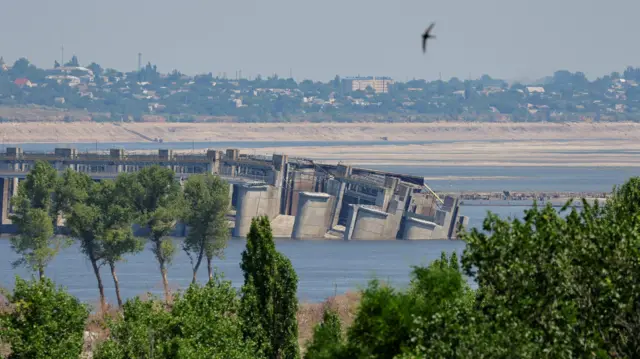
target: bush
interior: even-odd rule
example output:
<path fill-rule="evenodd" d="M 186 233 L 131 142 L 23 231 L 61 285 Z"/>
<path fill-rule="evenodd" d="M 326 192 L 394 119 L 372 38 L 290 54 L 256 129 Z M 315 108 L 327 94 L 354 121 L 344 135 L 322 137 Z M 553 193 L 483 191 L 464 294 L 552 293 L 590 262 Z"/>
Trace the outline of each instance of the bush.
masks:
<path fill-rule="evenodd" d="M 164 304 L 158 300 L 143 301 L 138 298 L 126 301 L 123 308 L 124 319 L 112 321 L 109 325 L 111 337 L 99 347 L 94 356 L 95 359 L 156 358 L 173 358 L 196 359 L 202 358 L 239 359 L 260 358 L 255 356 L 253 344 L 243 339 L 240 322 L 237 316 L 238 304 L 236 292 L 228 281 L 222 281 L 217 275 L 203 287 L 193 283 L 183 295 L 177 295 L 171 310 L 167 310 Z"/>
<path fill-rule="evenodd" d="M 3 330 L 1 334 L 2 339 L 10 344 L 12 353 L 8 358 L 77 358 L 82 352 L 84 327 L 89 313 L 88 308 L 61 288 L 56 288 L 51 280 L 47 279 L 26 281 L 17 277 L 14 290 L 8 297 L 12 309 L 0 314 L 0 326 Z"/>
<path fill-rule="evenodd" d="M 471 293 L 458 267 L 457 257 L 453 254 L 450 258 L 443 253 L 440 259 L 433 262 L 427 267 L 415 267 L 412 274 L 413 278 L 409 290 L 401 291 L 383 285 L 377 280 L 371 281 L 368 287 L 363 293 L 359 308 L 354 323 L 348 330 L 347 343 L 333 353 L 335 358 L 392 358 L 416 347 L 418 343 L 428 344 L 442 328 L 422 323 L 448 308 L 451 303 L 463 302 Z M 322 341 L 322 332 L 314 334 L 313 342 Z"/>
<path fill-rule="evenodd" d="M 305 359 L 332 359 L 337 356 L 343 344 L 342 326 L 338 314 L 334 311 L 327 307 L 324 311 L 322 322 L 318 323 L 314 329 L 314 333 L 313 337 L 306 347 Z"/>

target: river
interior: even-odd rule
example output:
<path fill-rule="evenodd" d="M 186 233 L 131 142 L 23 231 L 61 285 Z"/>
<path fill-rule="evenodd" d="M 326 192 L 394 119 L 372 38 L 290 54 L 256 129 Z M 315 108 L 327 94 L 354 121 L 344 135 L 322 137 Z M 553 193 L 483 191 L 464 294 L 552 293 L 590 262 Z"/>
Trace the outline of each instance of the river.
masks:
<path fill-rule="evenodd" d="M 299 277 L 298 296 L 302 302 L 319 302 L 330 296 L 362 288 L 373 278 L 378 278 L 402 288 L 408 284 L 411 266 L 424 265 L 439 257 L 441 252 L 462 254 L 466 243 L 459 241 L 328 241 L 324 240 L 310 241 L 276 240 L 277 249 L 290 258 Z M 79 245 L 75 244 L 61 252 L 47 268 L 47 276 L 85 302 L 96 305 L 98 297 L 96 282 L 90 264 L 80 251 Z M 159 295 L 163 292 L 160 277 L 155 259 L 147 247 L 143 252 L 127 257 L 125 262 L 119 264 L 117 269 L 123 297 L 129 298 L 149 292 Z M 238 288 L 242 285 L 242 273 L 239 267 L 241 254 L 245 246 L 245 239 L 230 239 L 224 258 L 215 260 L 214 266 Z M 11 264 L 17 257 L 11 249 L 9 240 L 3 237 L 0 241 L 0 286 L 12 288 L 16 274 L 25 277 L 32 275 L 24 268 L 13 268 Z M 172 289 L 187 288 L 192 277 L 189 259 L 183 251 L 179 250 L 169 270 L 169 280 Z M 502 216 L 519 216 L 523 207 L 474 207 L 463 207 L 462 213 L 470 216 L 470 227 L 480 227 L 487 209 Z M 115 295 L 110 274 L 106 267 L 102 271 L 109 303 L 115 303 Z M 206 281 L 206 266 L 202 266 L 198 278 L 201 283 Z"/>
<path fill-rule="evenodd" d="M 442 251 L 462 253 L 465 243 L 459 241 L 307 241 L 277 240 L 277 249 L 290 258 L 299 277 L 298 297 L 303 302 L 319 302 L 330 296 L 361 288 L 372 278 L 377 277 L 399 287 L 407 286 L 412 266 L 426 264 L 439 257 Z M 552 191 L 565 192 L 610 191 L 613 186 L 620 184 L 632 176 L 640 176 L 640 167 L 605 168 L 591 167 L 492 167 L 451 166 L 443 167 L 399 166 L 365 166 L 370 168 L 437 178 L 428 182 L 434 190 L 453 191 Z M 47 275 L 85 302 L 96 304 L 98 296 L 94 275 L 90 266 L 76 244 L 63 250 L 47 268 Z M 127 298 L 149 292 L 160 294 L 162 289 L 159 271 L 149 248 L 118 265 L 122 294 Z M 221 142 L 215 143 L 117 143 L 98 143 L 97 148 L 103 150 L 117 146 L 132 150 L 166 148 L 182 149 L 221 148 L 232 147 L 256 148 L 268 146 L 333 145 L 364 145 L 360 142 L 328 143 L 273 142 Z M 238 288 L 242 283 L 242 274 L 239 266 L 241 254 L 245 244 L 243 239 L 234 239 L 229 242 L 224 259 L 216 260 L 214 265 Z M 11 288 L 16 274 L 23 277 L 31 274 L 23 268 L 12 268 L 11 264 L 16 258 L 7 239 L 0 239 L 0 286 Z M 463 206 L 461 213 L 470 217 L 470 227 L 480 228 L 488 210 L 504 217 L 522 217 L 524 207 L 487 206 Z M 179 250 L 168 274 L 172 288 L 185 288 L 191 280 L 191 269 L 188 257 Z M 25 151 L 51 151 L 66 144 L 20 144 Z M 108 270 L 102 269 L 109 302 L 115 303 L 113 284 Z M 80 150 L 95 150 L 96 144 L 74 144 Z M 206 266 L 199 275 L 200 282 L 206 281 Z M 377 141 L 369 143 L 396 145 L 405 143 Z M 426 142 L 406 142 L 412 144 Z"/>

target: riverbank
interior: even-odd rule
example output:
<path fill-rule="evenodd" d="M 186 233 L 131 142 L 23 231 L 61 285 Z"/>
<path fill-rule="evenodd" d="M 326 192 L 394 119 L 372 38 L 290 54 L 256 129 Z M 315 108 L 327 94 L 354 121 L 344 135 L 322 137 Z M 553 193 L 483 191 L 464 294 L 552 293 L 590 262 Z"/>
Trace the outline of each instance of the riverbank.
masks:
<path fill-rule="evenodd" d="M 153 149 L 169 147 L 166 143 L 195 143 L 191 150 L 174 150 L 181 153 L 204 152 L 205 147 L 223 150 L 229 146 L 238 147 L 244 152 L 269 155 L 275 153 L 280 153 L 334 163 L 339 161 L 360 166 L 396 166 L 429 167 L 473 166 L 480 167 L 640 167 L 640 124 L 632 123 L 600 124 L 482 123 L 374 124 L 370 123 L 350 124 L 329 123 L 321 124 L 268 124 L 207 123 L 201 124 L 167 123 L 104 124 L 94 123 L 60 123 L 0 123 L 0 135 L 5 143 L 55 144 L 87 150 L 100 143 L 109 143 L 113 146 L 136 143 L 151 145 Z M 518 176 L 459 176 L 426 176 L 428 180 L 516 180 Z M 252 143 L 252 148 L 243 148 L 242 143 L 248 143 Z M 148 141 L 149 139 L 162 139 L 164 143 Z"/>
<path fill-rule="evenodd" d="M 116 123 L 76 122 L 72 123 L 58 122 L 33 122 L 21 123 L 0 123 L 0 133 L 7 143 L 77 143 L 108 142 L 149 142 L 149 139 L 161 139 L 166 142 L 263 141 L 416 141 L 527 140 L 580 140 L 607 139 L 634 140 L 640 139 L 640 123 L 565 123 L 561 124 L 543 123 L 469 123 L 447 122 L 423 123 L 226 123 Z"/>

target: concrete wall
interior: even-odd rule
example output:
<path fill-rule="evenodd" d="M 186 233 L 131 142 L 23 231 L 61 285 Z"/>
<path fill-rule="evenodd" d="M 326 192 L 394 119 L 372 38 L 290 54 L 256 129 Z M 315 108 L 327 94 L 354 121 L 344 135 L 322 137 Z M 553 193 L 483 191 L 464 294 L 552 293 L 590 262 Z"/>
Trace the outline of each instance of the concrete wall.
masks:
<path fill-rule="evenodd" d="M 279 213 L 279 203 L 280 189 L 272 186 L 264 185 L 253 186 L 249 185 L 242 185 L 237 187 L 237 197 L 236 212 L 235 227 L 233 235 L 237 237 L 245 237 L 250 228 L 252 218 L 265 215 L 272 219 Z"/>
<path fill-rule="evenodd" d="M 439 226 L 438 230 L 434 231 L 433 235 L 433 239 L 449 239 L 448 235 L 449 229 L 451 225 L 452 219 L 452 213 L 448 211 L 442 210 L 436 210 L 435 223 Z"/>
<path fill-rule="evenodd" d="M 330 205 L 331 196 L 325 193 L 300 192 L 292 236 L 295 239 L 319 239 L 323 238 L 328 229 L 328 223 L 331 210 Z"/>
<path fill-rule="evenodd" d="M 328 193 L 334 197 L 331 213 L 331 217 L 329 227 L 331 228 L 335 227 L 338 223 L 338 221 L 342 207 L 342 202 L 344 195 L 346 184 L 335 179 L 332 179 L 327 182 L 327 187 Z"/>
<path fill-rule="evenodd" d="M 315 172 L 311 169 L 306 169 L 297 171 L 289 173 L 289 186 L 287 186 L 290 193 L 288 214 L 295 216 L 297 215 L 298 204 L 301 191 L 302 192 L 313 192 L 315 185 Z"/>
<path fill-rule="evenodd" d="M 402 238 L 405 240 L 421 240 L 438 239 L 433 237 L 434 232 L 442 232 L 441 227 L 436 224 L 437 223 L 427 221 L 412 217 L 406 218 L 404 232 Z"/>
<path fill-rule="evenodd" d="M 462 227 L 463 228 L 468 229 L 469 221 L 469 217 L 467 216 L 458 216 L 455 225 L 453 232 L 451 236 L 451 239 L 458 239 L 458 233 Z"/>
<path fill-rule="evenodd" d="M 368 206 L 360 206 L 358 209 L 350 240 L 375 240 L 390 239 L 388 238 L 384 238 L 384 231 L 387 220 L 389 214 L 378 209 Z"/>
<path fill-rule="evenodd" d="M 2 195 L 1 208 L 2 213 L 0 218 L 1 222 L 0 224 L 4 225 L 6 224 L 10 224 L 13 222 L 9 219 L 10 197 L 11 196 L 10 189 L 10 184 L 11 178 L 0 178 L 0 184 L 1 182 L 0 189 L 1 189 L 0 194 Z"/>
<path fill-rule="evenodd" d="M 388 208 L 388 215 L 384 230 L 382 236 L 386 239 L 395 239 L 397 238 L 404 212 L 403 207 L 404 203 L 396 199 L 392 199 L 389 203 Z"/>

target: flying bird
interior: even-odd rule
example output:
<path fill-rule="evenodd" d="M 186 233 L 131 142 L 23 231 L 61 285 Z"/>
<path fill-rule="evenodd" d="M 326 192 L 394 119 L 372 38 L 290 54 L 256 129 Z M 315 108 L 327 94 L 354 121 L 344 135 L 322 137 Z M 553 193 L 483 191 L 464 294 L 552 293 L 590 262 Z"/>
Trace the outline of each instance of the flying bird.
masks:
<path fill-rule="evenodd" d="M 430 34 L 435 25 L 435 23 L 432 23 L 426 30 L 422 36 L 422 43 L 423 53 L 426 53 L 426 46 L 427 40 L 431 38 L 435 39 L 435 36 Z"/>

